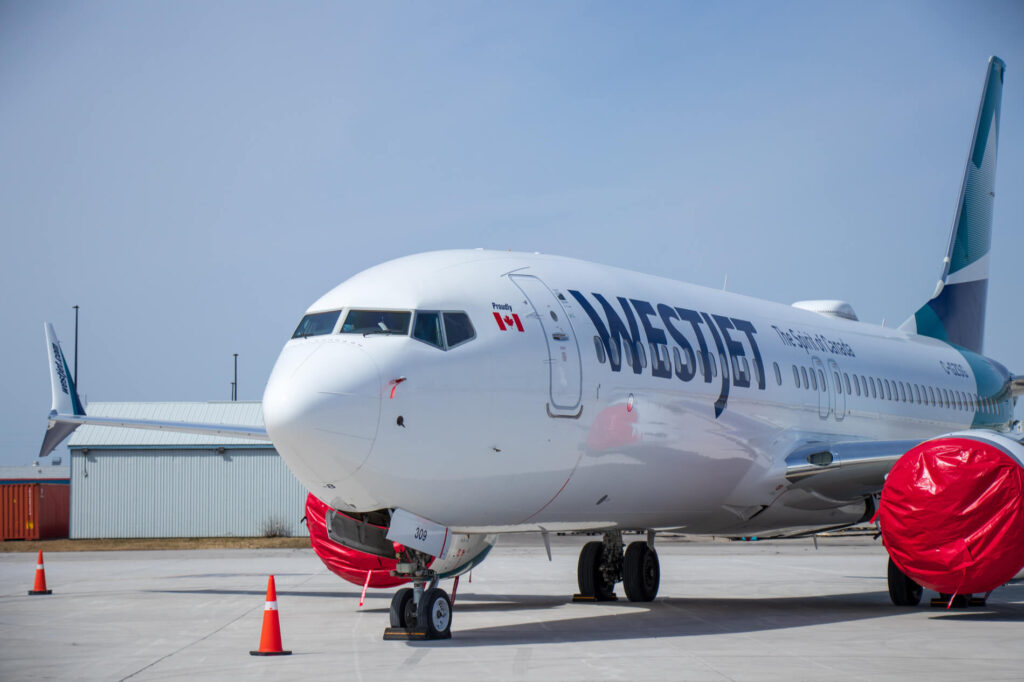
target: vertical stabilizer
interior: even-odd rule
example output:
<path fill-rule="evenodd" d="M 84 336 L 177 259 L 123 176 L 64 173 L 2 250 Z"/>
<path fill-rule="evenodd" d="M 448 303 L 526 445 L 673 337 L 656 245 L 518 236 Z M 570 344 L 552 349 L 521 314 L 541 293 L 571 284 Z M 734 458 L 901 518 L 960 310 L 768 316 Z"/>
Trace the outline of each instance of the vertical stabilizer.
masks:
<path fill-rule="evenodd" d="M 1000 107 L 1005 63 L 994 55 L 989 61 L 973 136 L 941 278 L 931 299 L 900 327 L 905 330 L 942 340 L 978 353 L 982 352 L 989 271 L 989 262 Z"/>
<path fill-rule="evenodd" d="M 51 393 L 52 397 L 50 418 L 39 456 L 46 456 L 65 438 L 78 427 L 78 423 L 72 424 L 58 421 L 53 418 L 59 415 L 85 416 L 85 411 L 79 398 L 74 382 L 52 324 L 46 322 L 44 326 L 51 381 Z"/>

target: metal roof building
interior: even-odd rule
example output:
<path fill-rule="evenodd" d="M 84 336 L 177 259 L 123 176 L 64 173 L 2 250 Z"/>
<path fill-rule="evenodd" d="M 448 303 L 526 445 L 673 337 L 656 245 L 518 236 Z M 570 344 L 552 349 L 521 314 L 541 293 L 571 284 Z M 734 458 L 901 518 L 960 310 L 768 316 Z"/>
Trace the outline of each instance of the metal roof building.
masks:
<path fill-rule="evenodd" d="M 71 479 L 70 538 L 186 537 L 250 537 L 270 534 L 307 535 L 306 526 L 302 522 L 307 492 L 292 475 L 271 444 L 244 439 L 135 429 L 82 425 L 69 440 Z M 93 403 L 87 406 L 87 413 L 94 416 L 248 425 L 263 425 L 260 402 L 229 402 Z"/>

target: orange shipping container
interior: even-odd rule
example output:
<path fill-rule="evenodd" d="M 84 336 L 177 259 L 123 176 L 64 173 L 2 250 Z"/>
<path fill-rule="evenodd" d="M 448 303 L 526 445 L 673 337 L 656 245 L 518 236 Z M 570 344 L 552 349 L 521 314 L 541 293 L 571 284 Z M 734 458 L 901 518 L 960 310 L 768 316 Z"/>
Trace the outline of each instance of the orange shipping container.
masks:
<path fill-rule="evenodd" d="M 66 483 L 40 483 L 13 482 L 0 484 L 0 540 L 22 539 L 27 540 L 66 538 L 69 533 L 69 516 L 70 486 Z"/>

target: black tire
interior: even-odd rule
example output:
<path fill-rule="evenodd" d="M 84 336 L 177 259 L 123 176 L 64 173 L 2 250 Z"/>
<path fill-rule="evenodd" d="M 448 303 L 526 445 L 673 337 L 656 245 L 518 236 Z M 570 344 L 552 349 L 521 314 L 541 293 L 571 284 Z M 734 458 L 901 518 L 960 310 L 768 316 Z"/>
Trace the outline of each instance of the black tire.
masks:
<path fill-rule="evenodd" d="M 605 578 L 601 570 L 604 560 L 604 547 L 601 541 L 593 541 L 585 544 L 581 550 L 578 565 L 578 584 L 581 595 L 594 598 L 599 601 L 610 600 L 614 594 L 614 583 L 609 583 Z"/>
<path fill-rule="evenodd" d="M 623 584 L 626 595 L 630 601 L 639 602 L 649 602 L 654 600 L 657 595 L 660 582 L 660 563 L 656 551 L 648 546 L 647 542 L 633 542 L 628 546 L 624 556 L 623 569 Z"/>
<path fill-rule="evenodd" d="M 412 588 L 402 588 L 395 593 L 391 602 L 389 613 L 391 627 L 396 628 L 407 628 L 413 625 L 409 621 L 409 616 L 413 602 L 413 592 Z"/>
<path fill-rule="evenodd" d="M 452 608 L 450 600 L 445 591 L 439 588 L 433 588 L 425 591 L 420 600 L 417 616 L 417 624 L 419 628 L 425 630 L 429 639 L 445 639 L 450 637 L 452 616 Z"/>
<path fill-rule="evenodd" d="M 897 606 L 915 606 L 919 604 L 922 596 L 923 588 L 906 575 L 890 558 L 888 564 L 888 586 L 890 598 L 893 604 Z"/>

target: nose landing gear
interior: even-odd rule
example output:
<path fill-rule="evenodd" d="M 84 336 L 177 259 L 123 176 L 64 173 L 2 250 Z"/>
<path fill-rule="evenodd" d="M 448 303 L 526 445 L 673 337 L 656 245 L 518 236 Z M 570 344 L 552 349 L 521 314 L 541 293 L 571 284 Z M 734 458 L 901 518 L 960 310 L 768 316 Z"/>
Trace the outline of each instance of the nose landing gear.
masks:
<path fill-rule="evenodd" d="M 577 576 L 580 593 L 573 596 L 573 602 L 600 602 L 617 600 L 614 590 L 615 583 L 622 582 L 628 599 L 635 602 L 653 601 L 657 594 L 660 581 L 660 566 L 657 553 L 653 546 L 654 533 L 648 530 L 648 540 L 630 543 L 623 555 L 623 544 L 621 531 L 609 531 L 604 533 L 602 540 L 585 543 L 580 553 Z"/>
<path fill-rule="evenodd" d="M 448 594 L 437 586 L 438 580 L 437 574 L 426 566 L 431 557 L 414 550 L 407 550 L 406 561 L 398 563 L 391 575 L 410 578 L 414 587 L 399 589 L 393 597 L 389 612 L 391 626 L 385 630 L 384 640 L 430 640 L 447 639 L 451 637 L 452 604 Z"/>

